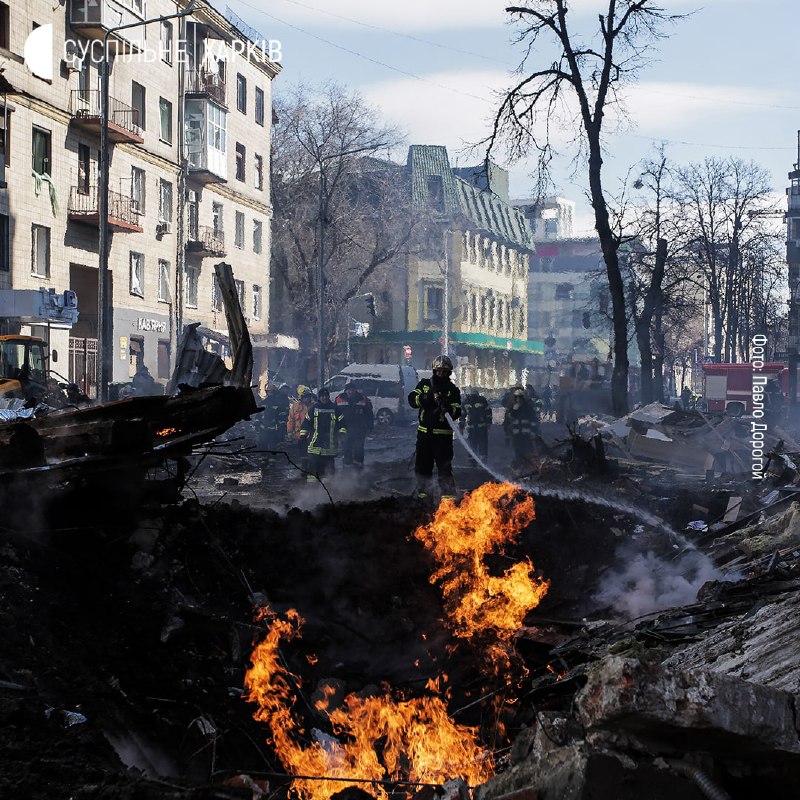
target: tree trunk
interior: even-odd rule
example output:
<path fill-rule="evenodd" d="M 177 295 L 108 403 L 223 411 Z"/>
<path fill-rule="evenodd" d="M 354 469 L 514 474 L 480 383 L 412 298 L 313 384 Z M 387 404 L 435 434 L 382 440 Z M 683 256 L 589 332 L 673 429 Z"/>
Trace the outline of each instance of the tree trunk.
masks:
<path fill-rule="evenodd" d="M 602 155 L 599 140 L 599 125 L 592 127 L 586 126 L 590 152 L 589 161 L 589 180 L 592 205 L 594 209 L 596 227 L 606 267 L 612 306 L 613 340 L 612 344 L 614 359 L 611 387 L 612 410 L 616 416 L 622 416 L 628 413 L 628 374 L 629 366 L 627 350 L 628 340 L 627 312 L 626 307 L 624 285 L 619 266 L 618 253 L 619 241 L 611 229 L 608 211 L 602 189 L 601 178 Z"/>

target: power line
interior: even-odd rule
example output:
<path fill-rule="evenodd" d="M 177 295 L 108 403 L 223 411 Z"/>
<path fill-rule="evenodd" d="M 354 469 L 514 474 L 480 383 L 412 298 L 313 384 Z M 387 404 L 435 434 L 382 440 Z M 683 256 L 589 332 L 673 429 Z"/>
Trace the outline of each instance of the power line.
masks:
<path fill-rule="evenodd" d="M 283 0 L 294 5 L 366 28 L 384 32 L 400 38 L 403 38 L 445 50 L 471 56 L 495 63 L 502 64 L 507 67 L 507 62 L 503 60 L 472 51 L 462 49 L 403 33 L 384 27 L 367 23 L 302 3 L 297 0 Z"/>
<path fill-rule="evenodd" d="M 486 97 L 482 97 L 437 82 L 378 60 L 334 42 L 288 22 L 266 12 L 261 9 L 246 2 L 239 0 L 239 4 L 259 13 L 279 23 L 335 48 L 415 80 L 432 85 L 444 90 L 484 102 L 488 101 Z"/>

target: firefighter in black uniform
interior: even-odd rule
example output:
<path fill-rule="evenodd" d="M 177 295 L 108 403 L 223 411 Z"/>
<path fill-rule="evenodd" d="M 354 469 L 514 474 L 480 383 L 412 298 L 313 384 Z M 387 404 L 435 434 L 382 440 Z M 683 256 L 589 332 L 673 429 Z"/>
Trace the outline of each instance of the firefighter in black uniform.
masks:
<path fill-rule="evenodd" d="M 307 481 L 312 482 L 320 478 L 328 472 L 334 473 L 339 436 L 346 434 L 346 428 L 341 414 L 330 400 L 330 391 L 324 387 L 319 390 L 317 402 L 312 405 L 301 427 L 301 441 L 306 443 L 309 460 Z"/>
<path fill-rule="evenodd" d="M 505 435 L 512 445 L 514 455 L 511 468 L 520 469 L 531 465 L 530 459 L 534 455 L 536 447 L 536 436 L 539 430 L 539 419 L 538 410 L 534 402 L 526 394 L 520 385 L 512 388 L 511 403 L 510 407 L 506 409 L 503 427 Z"/>
<path fill-rule="evenodd" d="M 419 410 L 419 419 L 416 448 L 415 469 L 417 480 L 417 496 L 424 499 L 429 496 L 434 464 L 437 468 L 441 497 L 455 498 L 455 485 L 452 474 L 453 446 L 453 432 L 445 415 L 449 415 L 453 421 L 458 420 L 461 414 L 461 398 L 459 389 L 449 380 L 453 369 L 452 361 L 447 355 L 435 357 L 432 366 L 432 378 L 420 380 L 415 388 L 408 396 L 409 405 Z"/>
<path fill-rule="evenodd" d="M 476 388 L 469 388 L 466 393 L 462 408 L 463 412 L 458 424 L 462 433 L 466 430 L 468 443 L 478 457 L 485 461 L 488 456 L 488 436 L 490 427 L 492 423 L 492 411 L 487 398 L 480 394 Z"/>

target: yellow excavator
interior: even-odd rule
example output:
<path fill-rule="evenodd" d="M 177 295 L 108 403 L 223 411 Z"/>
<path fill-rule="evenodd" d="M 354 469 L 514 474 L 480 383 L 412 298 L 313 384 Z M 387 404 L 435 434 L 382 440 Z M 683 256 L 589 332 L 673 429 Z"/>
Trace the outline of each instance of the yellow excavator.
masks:
<path fill-rule="evenodd" d="M 27 400 L 41 400 L 48 390 L 48 384 L 46 363 L 47 351 L 46 343 L 40 338 L 16 334 L 12 335 L 0 335 L 0 398 L 19 398 Z"/>

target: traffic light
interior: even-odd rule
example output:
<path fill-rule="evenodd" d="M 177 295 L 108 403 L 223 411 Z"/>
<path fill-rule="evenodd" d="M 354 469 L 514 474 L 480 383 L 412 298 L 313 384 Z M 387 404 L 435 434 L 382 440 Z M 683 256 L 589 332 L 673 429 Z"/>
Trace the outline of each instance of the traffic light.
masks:
<path fill-rule="evenodd" d="M 366 298 L 366 305 L 368 313 L 373 317 L 377 316 L 376 315 L 375 302 L 373 295 L 368 295 Z"/>

